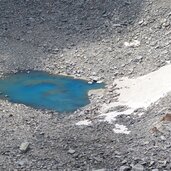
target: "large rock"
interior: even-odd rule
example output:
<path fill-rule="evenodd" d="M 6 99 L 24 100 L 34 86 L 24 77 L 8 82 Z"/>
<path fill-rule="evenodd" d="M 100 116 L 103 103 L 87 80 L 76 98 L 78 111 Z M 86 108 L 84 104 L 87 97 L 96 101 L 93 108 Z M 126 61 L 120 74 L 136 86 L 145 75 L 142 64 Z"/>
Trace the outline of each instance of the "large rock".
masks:
<path fill-rule="evenodd" d="M 145 171 L 143 166 L 141 164 L 137 164 L 132 166 L 132 171 Z"/>
<path fill-rule="evenodd" d="M 21 152 L 25 153 L 27 151 L 29 147 L 29 142 L 23 142 L 20 146 L 20 148 L 19 148 Z"/>

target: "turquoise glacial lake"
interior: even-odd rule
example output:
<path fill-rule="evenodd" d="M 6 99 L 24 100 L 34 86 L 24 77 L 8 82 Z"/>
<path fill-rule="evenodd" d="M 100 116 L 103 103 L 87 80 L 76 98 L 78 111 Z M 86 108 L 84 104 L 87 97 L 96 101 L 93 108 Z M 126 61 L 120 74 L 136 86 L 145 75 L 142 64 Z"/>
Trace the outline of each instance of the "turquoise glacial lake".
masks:
<path fill-rule="evenodd" d="M 72 112 L 90 103 L 88 96 L 88 91 L 92 89 L 96 89 L 105 88 L 103 83 L 97 84 L 99 83 L 95 83 L 89 84 L 86 80 L 75 79 L 72 77 L 53 75 L 46 72 L 38 71 L 31 71 L 29 72 L 23 71 L 13 74 L 7 74 L 4 78 L 0 79 L 0 98 L 7 100 L 14 103 L 22 104 L 38 109 L 44 109 L 51 110 L 59 112 Z"/>

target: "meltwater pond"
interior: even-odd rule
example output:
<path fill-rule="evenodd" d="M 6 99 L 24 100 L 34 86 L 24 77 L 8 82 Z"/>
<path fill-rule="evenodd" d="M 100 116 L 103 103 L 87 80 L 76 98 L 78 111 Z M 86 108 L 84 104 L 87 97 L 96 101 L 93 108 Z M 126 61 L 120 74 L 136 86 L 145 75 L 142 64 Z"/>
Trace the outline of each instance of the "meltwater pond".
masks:
<path fill-rule="evenodd" d="M 12 102 L 17 103 L 24 104 L 31 107 L 39 109 L 44 109 L 53 110 L 59 112 L 72 112 L 83 106 L 87 105 L 89 103 L 88 92 L 89 90 L 94 89 L 104 88 L 104 84 L 100 84 L 96 83 L 90 84 L 85 80 L 75 79 L 72 77 L 53 75 L 46 72 L 38 71 L 32 71 L 28 72 L 19 72 L 14 74 L 10 74 L 6 76 L 0 80 L 0 99 L 6 99 Z"/>

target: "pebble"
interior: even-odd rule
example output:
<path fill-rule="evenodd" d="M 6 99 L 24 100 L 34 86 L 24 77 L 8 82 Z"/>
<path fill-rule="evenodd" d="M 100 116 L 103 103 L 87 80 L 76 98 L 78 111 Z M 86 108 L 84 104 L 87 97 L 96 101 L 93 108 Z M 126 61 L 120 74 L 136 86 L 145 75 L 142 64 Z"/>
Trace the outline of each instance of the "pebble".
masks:
<path fill-rule="evenodd" d="M 75 150 L 71 149 L 69 149 L 68 152 L 70 154 L 74 154 L 75 152 Z"/>
<path fill-rule="evenodd" d="M 137 164 L 132 166 L 132 171 L 145 171 L 143 166 L 141 164 Z"/>
<path fill-rule="evenodd" d="M 126 164 L 128 161 L 126 159 L 122 161 L 122 164 Z"/>
<path fill-rule="evenodd" d="M 27 161 L 23 159 L 24 160 L 21 160 L 17 161 L 17 164 L 21 166 L 25 165 L 26 163 L 27 165 Z"/>
<path fill-rule="evenodd" d="M 143 57 L 142 56 L 138 56 L 132 61 L 134 62 L 138 62 L 142 61 Z"/>
<path fill-rule="evenodd" d="M 162 135 L 160 138 L 161 138 L 161 140 L 165 141 L 166 140 L 165 136 Z"/>
<path fill-rule="evenodd" d="M 120 171 L 130 171 L 131 168 L 128 166 L 121 166 L 119 170 Z"/>
<path fill-rule="evenodd" d="M 141 37 L 145 32 L 145 36 L 148 36 L 154 38 L 151 40 L 158 40 L 162 42 L 162 38 L 164 41 L 165 37 L 167 39 L 164 34 L 164 30 L 163 33 L 162 31 L 160 36 L 160 30 L 153 30 L 153 23 L 150 23 L 154 20 L 155 23 L 154 24 L 160 23 L 160 18 L 165 16 L 168 19 L 162 19 L 161 24 L 164 27 L 166 27 L 170 25 L 169 22 L 169 16 L 171 16 L 171 14 L 168 9 L 168 13 L 167 11 L 167 8 L 163 6 L 165 6 L 166 2 L 161 2 L 162 6 L 161 8 L 158 8 L 159 7 L 158 2 L 159 4 L 159 0 L 157 3 L 153 0 L 149 1 L 151 2 L 147 1 L 148 6 L 147 7 L 149 8 L 144 8 L 145 10 L 141 12 L 144 15 L 137 18 L 137 19 L 139 25 L 145 25 L 145 23 L 149 23 L 149 26 L 145 27 L 142 27 L 140 30 L 139 27 L 128 35 L 130 35 L 135 36 L 133 35 L 137 34 L 137 37 Z M 87 49 L 86 45 L 87 46 L 86 44 L 89 44 L 89 40 L 88 42 L 86 39 L 82 42 L 84 43 L 79 44 L 78 49 L 77 51 L 77 47 L 75 48 L 78 54 L 79 58 L 80 59 L 84 57 L 85 61 L 87 60 L 89 63 L 89 54 L 90 52 L 90 56 L 93 52 L 91 53 L 91 45 L 96 53 L 97 50 L 97 55 L 100 51 L 101 54 L 101 50 L 100 48 L 109 44 L 110 45 L 110 43 L 106 44 L 108 43 L 102 43 L 101 47 L 100 45 L 96 47 L 96 44 L 94 43 L 90 44 Z M 51 24 L 52 23 L 53 20 L 58 21 L 58 16 L 56 19 L 55 16 L 56 12 L 52 12 L 52 15 L 51 13 L 46 16 L 46 11 L 44 14 L 43 8 L 39 7 L 41 8 L 37 11 L 41 11 L 40 14 L 40 16 L 30 17 L 29 18 L 29 14 L 26 19 L 30 21 L 31 22 L 37 22 L 37 20 L 35 20 L 40 18 L 44 23 L 47 19 L 47 23 L 49 20 Z M 152 54 L 154 52 L 156 53 L 154 53 L 157 57 L 157 49 L 156 51 L 154 50 L 153 52 L 153 47 L 152 48 L 151 53 L 148 53 L 148 51 L 150 52 L 150 49 L 147 48 L 149 47 L 145 45 L 146 48 L 143 49 L 143 43 L 142 46 L 142 50 L 134 52 L 135 51 L 131 49 L 130 51 L 134 51 L 131 53 L 133 53 L 131 57 L 135 56 L 138 54 L 143 55 L 138 57 L 134 59 L 136 60 L 130 59 L 134 61 L 132 62 L 139 62 L 144 59 L 141 57 L 143 56 L 144 57 L 145 55 L 150 56 L 150 60 L 151 59 L 153 59 L 153 55 L 149 55 Z M 64 48 L 64 52 L 66 53 L 62 54 L 63 52 L 63 50 L 59 53 L 60 49 L 56 48 L 51 49 L 53 54 L 58 54 L 65 57 L 66 55 L 66 59 L 70 57 L 67 56 L 67 54 L 74 56 L 74 54 L 71 49 L 68 50 L 66 47 L 66 51 Z M 138 47 L 142 44 L 141 43 L 140 41 L 135 41 L 129 42 L 129 40 L 125 40 L 128 42 L 125 42 L 125 46 L 131 48 Z M 116 22 L 117 21 L 121 21 L 116 19 L 116 21 L 113 21 L 113 19 L 110 23 L 110 19 L 109 24 L 105 22 L 105 26 L 108 30 L 108 26 L 112 25 L 112 27 L 123 27 L 122 24 L 123 22 L 124 24 L 124 20 L 120 22 L 122 23 L 121 24 Z M 109 19 L 112 17 L 115 19 L 115 11 L 113 11 L 113 9 L 110 13 L 110 9 L 106 9 L 104 5 L 105 12 L 102 15 L 108 19 L 109 17 Z M 122 161 L 122 166 L 118 168 L 120 171 L 126 171 L 131 169 L 131 167 L 126 165 L 128 162 L 123 160 L 124 158 L 124 156 L 123 155 L 121 160 L 118 161 Z M 28 142 L 24 142 L 20 145 L 19 143 L 19 148 L 22 152 L 26 152 L 27 151 L 29 147 L 29 143 Z M 67 33 L 70 33 L 70 30 L 69 30 L 72 25 L 72 12 L 71 14 L 71 22 L 64 24 L 64 27 L 65 25 L 63 32 L 64 30 L 64 33 L 66 28 L 67 30 Z M 134 171 L 144 170 L 146 169 L 142 166 L 144 165 L 136 164 L 132 167 Z M 75 25 L 73 25 L 77 27 L 78 24 L 78 31 L 82 31 L 81 29 L 82 29 L 81 23 L 79 27 L 80 18 L 79 17 L 77 22 L 75 18 L 74 17 L 74 21 L 76 21 Z M 73 149 L 67 148 L 67 153 L 72 155 L 77 154 L 77 148 L 76 151 Z M 154 146 L 149 143 L 151 143 L 151 139 L 146 139 L 148 140 L 144 140 L 144 145 L 147 145 L 147 148 L 152 146 L 153 147 Z M 117 70 L 117 67 L 112 66 L 113 68 L 116 76 L 120 74 L 120 67 Z M 87 4 L 88 7 L 88 4 L 83 0 L 79 0 L 82 1 L 77 4 L 78 3 L 73 3 L 76 4 L 79 8 L 79 6 L 83 6 L 84 8 L 84 4 Z M 70 40 L 72 37 L 72 35 L 66 34 L 67 36 L 65 37 L 67 41 L 66 40 L 66 44 L 69 44 Z M 61 29 L 62 31 L 63 27 L 63 23 L 61 25 L 59 21 L 59 23 L 55 28 L 56 30 Z M 117 42 L 121 42 L 123 37 L 127 37 L 127 34 L 126 36 L 116 36 L 116 41 L 117 39 L 117 37 L 119 37 Z M 156 41 L 150 43 L 150 46 L 156 46 L 158 42 Z M 110 92 L 112 92 L 114 97 L 116 97 L 120 95 L 115 93 L 113 93 L 113 88 L 111 88 Z M 18 164 L 20 165 L 24 165 L 25 161 L 23 160 L 19 160 Z M 167 137 L 163 136 L 159 136 L 160 140 L 165 141 Z M 92 8 L 93 13 L 96 14 L 96 6 L 95 4 Z M 117 49 L 119 45 L 114 43 L 116 42 L 114 40 L 113 43 L 115 47 L 116 45 L 116 53 L 117 53 L 118 52 Z M 147 68 L 148 70 L 148 61 L 147 62 L 147 67 L 143 62 L 144 67 L 142 70 L 142 71 L 146 69 Z M 95 171 L 104 171 L 108 169 L 106 169 L 92 169 Z M 99 141 L 97 144 L 100 144 L 104 145 L 104 141 L 103 136 L 102 139 L 102 144 L 100 140 Z M 125 3 L 129 4 L 130 8 L 133 4 L 133 3 L 131 4 L 130 5 L 131 0 L 127 0 L 127 2 Z M 36 161 L 32 163 L 36 164 L 33 167 L 39 166 L 37 161 L 36 160 L 38 159 L 34 159 Z M 81 76 L 79 71 L 78 70 L 75 74 L 79 77 Z M 62 137 L 66 134 L 68 130 L 64 130 L 64 134 L 61 132 Z M 109 52 L 107 51 L 112 51 L 112 48 L 110 47 L 106 50 L 107 54 Z M 152 148 L 151 152 L 153 155 L 153 149 L 157 155 L 158 152 L 156 148 L 156 151 Z M 49 38 L 53 36 L 53 32 L 52 33 L 48 39 L 47 42 L 49 41 L 50 43 L 51 39 Z M 54 41 L 55 43 L 55 40 L 58 40 L 58 33 L 57 35 L 55 35 Z M 92 74 L 94 77 L 98 75 L 96 74 L 99 72 L 93 72 Z M 52 4 L 52 10 L 56 10 L 55 6 L 54 5 L 56 4 Z M 125 53 L 127 49 L 125 50 L 119 49 L 119 52 L 124 52 Z M 114 144 L 115 140 L 112 139 L 112 143 L 110 142 L 109 147 L 112 144 Z M 150 163 L 151 167 L 153 165 L 154 167 L 154 161 L 151 161 Z M 106 66 L 108 63 L 108 58 L 106 54 Z M 44 163 L 41 165 L 46 165 L 46 160 L 40 162 Z M 77 133 L 79 137 L 79 134 L 77 131 L 76 133 L 72 133 L 71 136 L 75 135 Z M 132 147 L 132 143 L 134 146 L 134 141 L 131 141 L 130 147 Z M 112 157 L 109 156 L 109 162 L 107 163 L 110 163 L 110 160 L 113 160 Z M 158 13 L 159 15 L 161 11 L 163 15 L 159 17 L 158 18 Z M 108 127 L 105 124 L 104 130 L 106 131 Z M 159 169 L 150 169 L 153 171 L 159 171 Z M 61 147 L 60 140 L 59 142 L 59 146 L 57 142 L 56 144 L 58 145 L 55 145 Z M 49 26 L 47 30 L 49 33 L 51 27 Z M 61 161 L 59 161 L 59 166 L 62 162 L 63 160 L 61 157 Z M 67 19 L 61 19 L 64 22 L 67 22 Z M 56 44 L 59 44 L 59 48 L 61 46 L 62 48 L 62 45 L 60 45 L 60 40 L 59 43 L 57 42 Z M 108 137 L 107 135 L 105 136 L 104 135 L 106 141 L 105 142 L 107 142 L 108 139 L 105 137 Z M 161 53 L 163 54 L 163 55 L 168 53 L 165 51 Z M 97 127 L 99 132 L 103 129 Z M 119 136 L 119 140 L 117 139 L 116 138 L 116 143 L 119 142 L 120 138 Z M 80 154 L 84 149 L 85 148 L 81 149 L 79 151 Z M 45 39 L 46 41 L 46 34 L 42 39 L 42 40 Z M 21 42 L 22 41 L 26 40 L 24 39 L 25 37 L 23 36 L 24 38 L 21 38 Z M 87 112 L 90 116 L 91 113 L 91 110 Z M 108 149 L 104 149 L 106 150 L 105 153 L 107 153 L 110 148 Z M 16 160 L 15 154 L 12 159 L 15 160 Z M 77 161 L 81 163 L 82 163 L 82 159 L 80 157 L 80 161 Z M 94 158 L 98 161 L 100 161 L 100 158 Z M 74 161 L 68 161 L 68 162 L 70 166 L 70 164 L 69 162 L 74 163 Z M 129 70 L 128 70 L 131 74 L 133 72 L 131 68 L 130 72 Z M 65 164 L 64 162 L 64 167 L 67 167 L 67 163 Z M 67 3 L 65 4 L 68 5 L 68 4 L 67 0 L 63 1 Z M 47 5 L 47 8 L 50 4 L 51 6 L 50 1 Z M 113 55 L 115 58 L 115 51 L 113 54 L 109 54 L 112 55 Z M 107 72 L 104 66 L 104 73 Z M 50 159 L 46 159 L 48 160 L 47 163 L 50 163 Z M 43 168 L 38 169 L 38 168 L 35 170 L 43 170 Z M 91 21 L 88 17 L 87 23 L 88 22 Z M 98 83 L 98 78 L 95 78 L 95 82 L 96 80 Z M 2 111 L 6 112 L 7 110 L 6 108 Z M 54 119 L 54 122 L 58 122 L 58 120 Z M 65 13 L 65 11 L 61 10 L 64 15 Z M 91 30 L 88 31 L 88 37 L 89 35 L 89 31 L 91 34 Z M 62 35 L 64 34 L 60 35 L 59 36 L 59 38 L 64 36 Z M 89 82 L 91 85 L 94 79 L 93 80 Z M 30 0 L 25 0 L 26 2 L 30 2 Z M 128 27 L 128 28 L 132 29 L 130 28 L 134 29 L 134 27 Z M 119 156 L 121 154 L 118 152 L 117 156 Z M 71 5 L 71 10 L 69 11 L 72 11 L 72 2 Z M 42 44 L 45 42 L 43 41 L 39 43 Z M 55 59 L 58 63 L 58 58 L 56 58 Z M 87 17 L 86 13 L 83 17 Z M 30 29 L 27 33 L 31 33 Z M 98 55 L 100 56 L 105 56 L 102 54 Z M 86 67 L 90 67 L 88 63 Z M 45 133 L 40 133 L 40 135 L 43 135 Z M 108 143 L 106 143 L 106 148 L 107 146 L 108 148 Z M 62 18 L 65 18 L 65 16 L 62 15 Z M 70 66 L 67 67 L 69 68 L 68 70 L 72 67 Z M 85 154 L 89 153 L 86 150 Z M 60 10 L 58 11 L 57 11 L 60 15 Z M 99 61 L 104 61 L 101 59 L 99 59 Z M 18 111 L 18 108 L 14 106 L 14 109 L 15 107 Z M 93 136 L 94 140 L 96 138 L 96 134 L 94 138 Z M 52 141 L 54 143 L 50 138 L 48 141 Z M 11 9 L 9 7 L 9 13 Z M 4 15 L 4 16 L 8 14 L 8 12 Z M 144 18 L 140 20 L 138 20 L 140 18 Z M 100 27 L 100 32 L 98 33 L 101 33 L 101 29 Z M 32 34 L 34 35 L 34 29 Z M 88 52 L 90 48 L 90 51 L 88 54 L 87 50 Z M 119 56 L 121 55 L 119 55 L 116 54 L 116 57 L 117 56 Z M 109 139 L 111 141 L 111 137 L 110 136 Z M 163 156 L 159 153 L 158 155 L 161 155 L 161 157 Z M 164 165 L 166 165 L 166 162 L 164 162 Z M 84 29 L 83 32 L 83 36 L 86 32 L 84 34 Z M 82 143 L 86 145 L 86 144 L 85 142 Z M 155 6 L 157 6 L 157 10 L 155 7 Z M 145 14 L 144 12 L 147 10 L 147 11 Z M 154 14 L 153 13 L 153 12 L 157 14 L 156 15 Z M 84 25 L 84 20 L 83 22 L 83 27 Z M 118 66 L 120 66 L 121 65 L 119 63 Z M 17 169 L 13 169 L 16 171 L 17 171 Z M 71 26 L 68 25 L 71 23 Z M 67 29 L 67 26 L 69 26 L 68 29 Z M 77 40 L 74 36 L 74 39 Z M 115 77 L 111 78 L 114 79 L 115 79 Z M 30 16 L 34 16 L 34 14 Z M 120 17 L 118 14 L 118 18 Z M 150 30 L 152 31 L 150 34 Z M 3 109 L 3 105 L 1 108 Z M 80 136 L 82 136 L 82 134 L 80 134 Z M 127 143 L 126 139 L 125 142 L 126 143 Z M 93 143 L 92 141 L 92 145 L 93 147 Z M 112 147 L 112 151 L 113 153 L 113 149 Z M 121 56 L 124 56 L 124 55 L 125 54 L 122 55 Z M 144 60 L 146 60 L 146 57 L 145 58 Z M 124 63 L 123 68 L 125 65 Z M 142 156 L 145 155 L 144 153 Z M 103 163 L 99 164 L 102 165 Z M 4 1 L 0 0 L 2 2 Z M 116 12 L 118 12 L 117 9 Z M 68 13 L 67 10 L 66 13 Z M 121 10 L 120 14 L 122 12 Z M 53 22 L 53 23 L 57 23 L 55 22 Z M 39 40 L 38 38 L 37 42 Z M 102 50 L 106 48 L 104 47 L 104 48 Z M 164 50 L 166 48 L 165 46 Z M 77 60 L 75 59 L 74 59 L 75 61 Z M 89 70 L 87 69 L 86 69 L 87 71 Z M 94 135 L 96 133 L 95 131 Z M 83 137 L 79 138 L 81 139 Z M 63 138 L 60 139 L 63 140 Z M 90 142 L 86 143 L 89 145 L 88 143 Z M 153 156 L 151 154 L 149 155 Z M 85 162 L 87 162 L 86 159 Z M 100 166 L 97 167 L 100 168 Z M 59 26 L 62 25 L 61 27 Z M 111 35 L 114 36 L 116 35 Z M 169 35 L 168 38 L 169 40 Z M 53 38 L 52 40 L 53 43 Z M 100 40 L 99 42 L 101 43 Z M 88 59 L 85 58 L 87 57 Z M 61 68 L 63 67 L 62 65 Z M 114 75 L 113 73 L 112 76 Z M 79 114 L 81 113 L 80 111 Z M 111 128 L 110 126 L 109 129 Z M 142 141 L 141 139 L 140 142 Z M 117 143 L 116 146 L 117 148 Z M 50 147 L 49 149 L 51 150 Z M 49 153 L 51 152 L 50 150 Z M 131 153 L 130 151 L 130 153 L 129 156 Z M 111 8 L 112 9 L 112 5 Z M 37 13 L 36 15 L 38 15 Z M 151 15 L 152 13 L 152 17 Z M 95 15 L 94 17 L 96 17 Z M 54 16 L 54 20 L 53 18 Z M 80 26 L 80 30 L 79 29 Z M 94 31 L 93 29 L 92 31 Z M 55 30 L 54 32 L 55 34 Z M 156 36 L 155 34 L 156 32 Z M 27 37 L 29 36 L 25 36 Z M 167 41 L 166 39 L 165 41 Z M 147 50 L 147 52 L 145 51 Z M 104 53 L 105 54 L 105 50 Z M 73 55 L 71 54 L 73 53 Z M 147 58 L 148 59 L 149 59 L 148 57 Z M 113 63 L 115 63 L 114 61 Z M 152 67 L 151 65 L 150 67 Z M 127 68 L 125 69 L 127 70 Z M 108 79 L 107 77 L 106 79 Z M 156 108 L 155 110 L 157 110 Z M 10 109 L 9 111 L 11 111 Z M 80 117 L 82 117 L 81 115 Z M 127 153 L 126 155 L 128 155 Z M 132 157 L 131 155 L 130 157 Z M 77 162 L 76 160 L 75 162 Z M 112 161 L 114 162 L 116 161 Z M 115 167 L 117 167 L 116 165 Z M 46 168 L 45 170 L 47 170 Z M 153 5 L 150 5 L 151 4 Z M 82 10 L 82 7 L 81 8 Z M 33 11 L 34 13 L 34 10 Z M 157 11 L 158 10 L 160 11 Z M 15 16 L 14 17 L 15 19 Z M 52 16 L 52 19 L 51 17 Z M 66 17 L 67 18 L 67 15 Z M 39 18 L 36 18 L 37 17 Z M 9 24 L 10 26 L 10 23 Z M 46 28 L 45 29 L 46 31 Z M 79 32 L 78 33 L 79 35 Z M 82 36 L 82 33 L 81 34 Z M 36 37 L 35 38 L 36 40 Z M 34 38 L 33 39 L 34 41 Z M 34 45 L 34 42 L 33 43 Z M 65 42 L 64 43 L 65 45 Z M 160 51 L 159 52 L 160 54 Z M 91 59 L 90 60 L 91 62 Z M 98 64 L 98 61 L 97 62 Z M 167 61 L 166 62 L 167 64 Z M 110 74 L 109 75 L 110 77 Z M 94 115 L 93 116 L 94 118 Z M 46 131 L 45 132 L 46 134 Z M 71 145 L 72 147 L 72 144 Z M 134 148 L 133 149 L 134 151 Z M 169 152 L 169 149 L 168 150 Z M 105 161 L 104 162 L 105 164 Z M 80 169 L 81 171 L 81 168 Z"/>
<path fill-rule="evenodd" d="M 100 79 L 100 78 L 96 76 L 93 76 L 89 78 L 95 82 L 99 81 Z"/>
<path fill-rule="evenodd" d="M 150 166 L 151 166 L 155 164 L 155 161 L 150 161 L 149 167 Z"/>
<path fill-rule="evenodd" d="M 21 152 L 26 152 L 28 150 L 29 146 L 29 142 L 23 142 L 20 146 L 20 148 L 19 148 Z"/>
<path fill-rule="evenodd" d="M 149 144 L 149 141 L 146 141 L 142 144 L 147 145 Z"/>

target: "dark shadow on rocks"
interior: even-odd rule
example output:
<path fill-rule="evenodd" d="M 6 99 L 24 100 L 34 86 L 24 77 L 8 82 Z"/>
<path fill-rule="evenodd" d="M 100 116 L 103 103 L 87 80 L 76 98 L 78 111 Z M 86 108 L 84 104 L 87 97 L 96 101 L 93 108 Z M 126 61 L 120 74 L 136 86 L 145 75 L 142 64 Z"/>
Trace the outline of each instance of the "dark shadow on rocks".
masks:
<path fill-rule="evenodd" d="M 62 48 L 71 48 L 81 42 L 95 42 L 112 35 L 118 33 L 122 32 L 128 26 L 134 23 L 140 12 L 143 4 L 143 0 L 95 0 L 97 1 L 89 0 L 16 0 L 0 0 L 0 37 L 7 37 L 11 39 L 25 43 L 31 43 L 35 47 L 41 47 L 45 51 L 51 50 L 52 48 L 56 50 L 57 54 Z"/>

